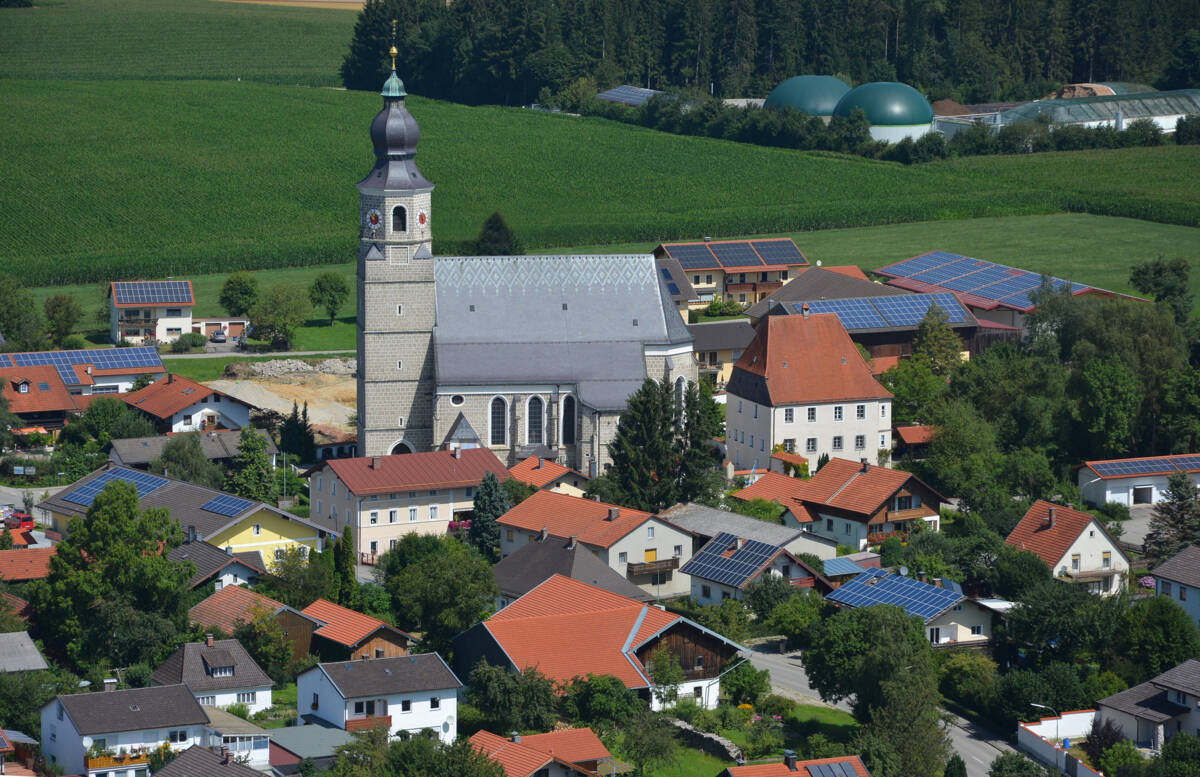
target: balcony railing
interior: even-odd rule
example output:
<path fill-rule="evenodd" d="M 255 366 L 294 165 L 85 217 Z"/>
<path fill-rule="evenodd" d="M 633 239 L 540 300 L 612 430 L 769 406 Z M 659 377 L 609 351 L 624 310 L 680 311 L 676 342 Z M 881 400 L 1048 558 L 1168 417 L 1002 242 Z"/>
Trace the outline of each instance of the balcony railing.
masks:
<path fill-rule="evenodd" d="M 629 563 L 627 566 L 628 573 L 632 575 L 643 575 L 656 574 L 677 569 L 679 566 L 679 557 L 673 557 L 671 558 L 639 563 Z"/>
<path fill-rule="evenodd" d="M 755 291 L 756 284 L 752 282 L 746 283 L 727 283 L 725 288 L 727 292 L 750 292 Z"/>
<path fill-rule="evenodd" d="M 770 292 L 778 289 L 782 287 L 783 283 L 782 281 L 769 281 L 767 282 L 758 282 L 756 290 L 764 292 Z"/>
<path fill-rule="evenodd" d="M 347 719 L 345 727 L 345 731 L 356 731 L 370 729 L 378 726 L 390 729 L 391 725 L 391 715 L 373 716 Z"/>
<path fill-rule="evenodd" d="M 150 753 L 133 754 L 112 756 L 85 756 L 85 768 L 89 770 L 109 768 L 110 769 L 117 769 L 123 766 L 131 766 L 148 763 L 150 759 Z"/>

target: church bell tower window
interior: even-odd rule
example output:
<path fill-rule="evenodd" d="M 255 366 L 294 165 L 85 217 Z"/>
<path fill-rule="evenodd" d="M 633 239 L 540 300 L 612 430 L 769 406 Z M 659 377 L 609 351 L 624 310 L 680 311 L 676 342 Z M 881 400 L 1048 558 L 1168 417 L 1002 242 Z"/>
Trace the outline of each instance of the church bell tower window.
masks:
<path fill-rule="evenodd" d="M 407 232 L 407 212 L 404 206 L 394 206 L 392 213 L 392 232 Z"/>

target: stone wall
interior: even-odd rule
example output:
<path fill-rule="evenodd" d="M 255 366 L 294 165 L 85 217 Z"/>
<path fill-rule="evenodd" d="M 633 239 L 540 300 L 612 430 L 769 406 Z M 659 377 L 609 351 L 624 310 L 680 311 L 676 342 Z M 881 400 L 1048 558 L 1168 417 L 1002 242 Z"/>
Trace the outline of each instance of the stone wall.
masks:
<path fill-rule="evenodd" d="M 671 718 L 670 722 L 679 729 L 680 737 L 686 746 L 699 749 L 719 759 L 741 763 L 746 759 L 742 750 L 731 741 L 713 733 L 701 730 L 682 720 Z"/>

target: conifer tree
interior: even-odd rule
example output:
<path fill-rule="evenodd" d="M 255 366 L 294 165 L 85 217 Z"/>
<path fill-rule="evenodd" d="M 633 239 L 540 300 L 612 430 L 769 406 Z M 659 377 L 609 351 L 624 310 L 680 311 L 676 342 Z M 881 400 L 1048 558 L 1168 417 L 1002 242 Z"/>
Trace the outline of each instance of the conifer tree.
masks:
<path fill-rule="evenodd" d="M 274 498 L 275 488 L 270 462 L 266 452 L 266 440 L 250 428 L 243 428 L 239 438 L 239 452 L 233 459 L 230 473 L 226 476 L 224 490 L 247 499 L 270 502 Z"/>
<path fill-rule="evenodd" d="M 609 477 L 621 504 L 639 510 L 656 511 L 676 503 L 677 489 L 673 477 L 677 459 L 675 441 L 676 413 L 671 384 L 647 378 L 640 389 L 631 395 L 609 448 L 612 465 Z"/>
<path fill-rule="evenodd" d="M 1187 473 L 1177 472 L 1168 476 L 1168 485 L 1164 499 L 1154 505 L 1149 531 L 1144 542 L 1146 554 L 1161 560 L 1172 556 L 1191 543 L 1200 542 L 1200 495 Z"/>
<path fill-rule="evenodd" d="M 499 539 L 498 518 L 512 508 L 506 492 L 494 474 L 490 472 L 484 476 L 474 498 L 473 507 L 473 515 L 468 535 L 469 542 L 486 558 L 495 561 Z"/>
<path fill-rule="evenodd" d="M 475 251 L 478 256 L 489 256 L 517 255 L 521 253 L 520 243 L 499 212 L 494 212 L 484 223 L 475 244 Z"/>
<path fill-rule="evenodd" d="M 344 606 L 354 608 L 358 603 L 358 585 L 355 572 L 356 568 L 354 536 L 352 526 L 347 522 L 341 537 L 335 545 L 334 554 L 334 576 L 337 582 L 337 602 Z"/>

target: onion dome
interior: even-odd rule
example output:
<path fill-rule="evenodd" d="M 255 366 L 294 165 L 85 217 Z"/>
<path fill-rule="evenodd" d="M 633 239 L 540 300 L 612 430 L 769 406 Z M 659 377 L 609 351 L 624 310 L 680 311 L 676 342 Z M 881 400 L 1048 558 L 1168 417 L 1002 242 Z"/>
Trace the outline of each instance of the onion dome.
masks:
<path fill-rule="evenodd" d="M 414 160 L 420 135 L 418 124 L 405 107 L 406 90 L 394 67 L 381 92 L 384 103 L 383 107 L 371 122 L 370 133 L 376 158 L 375 168 L 359 185 L 391 190 L 400 189 L 432 189 L 433 185 L 418 170 Z"/>
<path fill-rule="evenodd" d="M 841 98 L 851 90 L 850 86 L 837 77 L 818 75 L 802 75 L 787 79 L 774 88 L 763 103 L 766 108 L 791 108 L 811 116 L 830 116 Z"/>
<path fill-rule="evenodd" d="M 849 117 L 855 108 L 861 108 L 872 125 L 889 126 L 929 125 L 933 118 L 933 110 L 925 97 L 912 87 L 898 82 L 874 82 L 861 85 L 846 93 L 837 104 L 833 115 Z"/>

